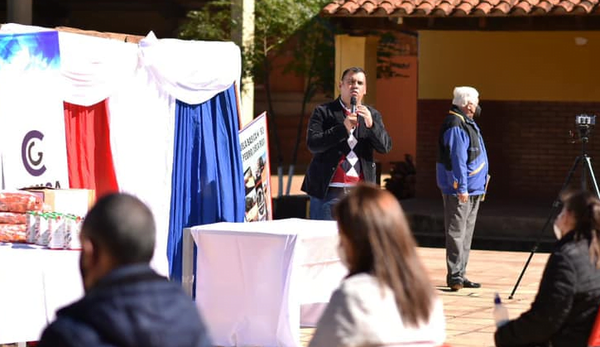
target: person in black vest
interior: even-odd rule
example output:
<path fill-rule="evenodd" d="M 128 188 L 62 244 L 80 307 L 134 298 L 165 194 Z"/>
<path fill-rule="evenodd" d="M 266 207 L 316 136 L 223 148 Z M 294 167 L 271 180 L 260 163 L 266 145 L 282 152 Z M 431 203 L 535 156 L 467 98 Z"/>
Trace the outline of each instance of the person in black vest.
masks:
<path fill-rule="evenodd" d="M 339 86 L 341 95 L 334 101 L 316 107 L 308 123 L 307 138 L 307 145 L 313 157 L 305 175 L 301 189 L 310 196 L 310 219 L 332 220 L 331 209 L 351 188 L 361 181 L 376 183 L 376 167 L 373 156 L 374 150 L 380 153 L 388 153 L 392 147 L 392 142 L 384 126 L 381 114 L 374 108 L 363 104 L 362 100 L 367 90 L 366 73 L 361 67 L 350 67 L 343 72 Z"/>
<path fill-rule="evenodd" d="M 58 311 L 56 319 L 43 332 L 38 347 L 71 346 L 101 347 L 118 346 L 175 347 L 207 347 L 212 345 L 207 330 L 194 302 L 183 290 L 181 286 L 157 274 L 149 265 L 154 251 L 156 227 L 151 211 L 140 200 L 130 195 L 117 193 L 102 197 L 89 212 L 84 221 L 80 237 L 81 245 L 80 267 L 85 293 L 82 299 Z"/>
<path fill-rule="evenodd" d="M 479 128 L 473 118 L 481 112 L 479 105 L 479 93 L 473 87 L 456 87 L 453 92 L 454 96 L 451 107 L 440 129 L 438 144 L 438 159 L 436 165 L 437 184 L 443 195 L 446 242 L 447 284 L 453 292 L 465 287 L 470 288 L 479 288 L 481 284 L 467 280 L 466 271 L 476 219 L 480 203 L 485 193 L 488 176 L 488 159 L 483 139 Z"/>

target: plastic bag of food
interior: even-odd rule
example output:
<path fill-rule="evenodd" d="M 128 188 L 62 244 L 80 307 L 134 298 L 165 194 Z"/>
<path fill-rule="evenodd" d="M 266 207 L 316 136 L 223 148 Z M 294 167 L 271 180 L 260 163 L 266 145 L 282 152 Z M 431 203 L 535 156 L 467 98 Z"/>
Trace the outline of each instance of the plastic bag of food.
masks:
<path fill-rule="evenodd" d="M 0 224 L 0 242 L 26 243 L 26 224 Z"/>
<path fill-rule="evenodd" d="M 27 222 L 27 216 L 25 213 L 9 212 L 0 212 L 0 224 L 26 224 Z"/>
<path fill-rule="evenodd" d="M 28 211 L 40 211 L 43 206 L 43 202 L 42 198 L 35 194 L 30 192 L 22 191 L 8 192 L 10 191 L 0 191 L 0 212 L 15 212 L 24 213 Z"/>

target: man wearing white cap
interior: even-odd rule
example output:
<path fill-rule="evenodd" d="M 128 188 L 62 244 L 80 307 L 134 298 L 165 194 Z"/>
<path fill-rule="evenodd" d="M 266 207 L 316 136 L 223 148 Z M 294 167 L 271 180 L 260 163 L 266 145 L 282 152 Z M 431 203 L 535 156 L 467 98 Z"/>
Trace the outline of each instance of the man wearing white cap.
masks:
<path fill-rule="evenodd" d="M 479 105 L 479 94 L 477 90 L 471 87 L 455 87 L 452 105 L 441 127 L 438 144 L 438 159 L 436 165 L 437 184 L 443 194 L 446 243 L 447 284 L 453 292 L 463 288 L 480 288 L 481 284 L 467 280 L 466 269 L 479 205 L 485 193 L 488 175 L 488 159 L 483 139 L 479 128 L 472 117 L 480 115 L 481 109 Z"/>

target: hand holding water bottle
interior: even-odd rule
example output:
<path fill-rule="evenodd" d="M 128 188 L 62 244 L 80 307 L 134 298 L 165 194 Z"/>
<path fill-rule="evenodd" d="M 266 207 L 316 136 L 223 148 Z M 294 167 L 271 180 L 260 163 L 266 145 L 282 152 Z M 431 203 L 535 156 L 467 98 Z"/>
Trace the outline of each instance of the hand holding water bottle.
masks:
<path fill-rule="evenodd" d="M 505 324 L 509 321 L 509 317 L 507 308 L 503 305 L 500 297 L 498 293 L 495 293 L 494 297 L 494 301 L 493 316 L 497 327 L 499 327 Z"/>

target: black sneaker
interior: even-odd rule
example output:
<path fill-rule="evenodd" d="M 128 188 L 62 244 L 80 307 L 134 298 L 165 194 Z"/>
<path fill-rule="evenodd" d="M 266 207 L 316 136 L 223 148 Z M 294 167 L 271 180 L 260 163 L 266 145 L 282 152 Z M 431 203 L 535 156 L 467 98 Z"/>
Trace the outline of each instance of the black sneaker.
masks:
<path fill-rule="evenodd" d="M 448 287 L 449 287 L 451 291 L 457 291 L 463 288 L 464 287 L 463 282 L 464 281 L 457 280 L 456 281 L 452 281 L 448 283 Z"/>
<path fill-rule="evenodd" d="M 472 282 L 467 279 L 466 278 L 463 282 L 463 287 L 466 288 L 480 288 L 481 286 L 481 284 L 480 283 Z"/>

